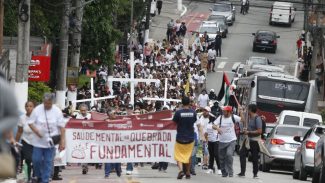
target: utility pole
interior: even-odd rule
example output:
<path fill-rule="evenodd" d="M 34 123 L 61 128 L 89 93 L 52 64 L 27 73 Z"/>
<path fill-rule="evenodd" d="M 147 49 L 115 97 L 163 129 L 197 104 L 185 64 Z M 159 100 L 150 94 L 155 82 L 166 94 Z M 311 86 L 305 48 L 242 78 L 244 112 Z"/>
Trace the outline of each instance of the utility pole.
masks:
<path fill-rule="evenodd" d="M 177 0 L 177 9 L 178 11 L 182 11 L 182 0 Z"/>
<path fill-rule="evenodd" d="M 26 1 L 21 1 L 20 0 L 18 12 L 19 10 L 18 17 L 18 31 L 17 52 L 16 71 L 15 86 L 15 90 L 18 104 L 19 110 L 24 111 L 24 105 L 28 98 L 28 74 L 29 66 L 31 58 L 30 51 L 30 43 L 29 45 L 30 39 L 30 0 L 24 0 Z"/>
<path fill-rule="evenodd" d="M 307 6 L 307 1 L 309 0 L 303 0 L 304 8 L 304 29 L 306 34 L 308 32 L 307 28 L 308 30 L 308 14 L 309 6 Z"/>
<path fill-rule="evenodd" d="M 131 6 L 130 21 L 130 26 L 131 24 L 130 29 L 130 37 L 129 48 L 129 52 L 133 51 L 132 50 L 133 41 L 134 35 L 132 34 L 134 34 L 133 30 L 134 22 L 134 14 L 133 16 L 134 12 L 133 14 L 134 10 L 134 0 L 130 0 L 131 2 Z"/>
<path fill-rule="evenodd" d="M 58 67 L 57 84 L 57 88 L 56 95 L 57 99 L 56 103 L 61 109 L 65 108 L 65 103 L 66 83 L 67 69 L 68 53 L 69 33 L 69 22 L 70 8 L 71 4 L 70 0 L 64 0 L 64 8 L 62 12 L 61 23 L 60 37 L 59 48 L 60 48 L 58 62 L 59 62 Z"/>
<path fill-rule="evenodd" d="M 71 61 L 71 67 L 79 67 L 80 57 L 81 37 L 82 28 L 83 10 L 83 6 L 84 0 L 74 0 L 73 7 L 76 7 L 74 15 L 74 17 L 75 23 L 73 28 L 72 41 L 71 46 L 72 44 Z M 70 91 L 70 89 L 67 94 L 67 100 L 69 101 L 73 101 L 77 100 L 77 88 L 76 86 L 74 91 Z"/>
<path fill-rule="evenodd" d="M 145 30 L 144 43 L 143 41 L 144 45 L 147 41 L 148 43 L 149 37 L 149 31 L 150 25 L 149 27 L 150 23 L 150 14 L 151 4 L 151 0 L 146 0 L 147 6 L 146 19 L 145 26 Z"/>
<path fill-rule="evenodd" d="M 2 52 L 3 46 L 2 47 L 3 43 L 3 32 L 4 16 L 4 0 L 0 0 L 0 57 L 2 56 Z"/>

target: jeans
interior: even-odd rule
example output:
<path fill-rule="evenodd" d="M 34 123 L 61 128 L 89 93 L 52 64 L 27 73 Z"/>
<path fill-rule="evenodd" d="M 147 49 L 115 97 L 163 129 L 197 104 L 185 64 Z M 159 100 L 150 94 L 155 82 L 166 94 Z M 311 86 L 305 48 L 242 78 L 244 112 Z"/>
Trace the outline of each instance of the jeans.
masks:
<path fill-rule="evenodd" d="M 133 171 L 133 163 L 127 163 L 127 166 L 126 171 Z"/>
<path fill-rule="evenodd" d="M 166 162 L 159 162 L 159 170 L 167 170 L 168 166 L 168 163 Z"/>
<path fill-rule="evenodd" d="M 229 176 L 227 175 L 233 176 L 233 156 L 235 149 L 236 144 L 236 140 L 232 141 L 228 143 L 225 143 L 219 142 L 219 154 L 220 164 L 223 177 L 224 176 Z"/>
<path fill-rule="evenodd" d="M 51 147 L 52 148 L 44 148 L 34 147 L 33 150 L 33 157 L 32 155 L 33 163 L 34 173 L 37 178 L 39 179 L 41 183 L 48 183 L 52 172 L 53 162 L 54 157 L 53 155 L 55 152 L 55 148 Z"/>
<path fill-rule="evenodd" d="M 111 168 L 114 168 L 118 176 L 121 176 L 121 163 L 105 163 L 105 171 L 104 169 L 105 173 L 105 176 L 109 176 L 110 172 L 111 172 Z"/>
<path fill-rule="evenodd" d="M 195 172 L 195 169 L 197 158 L 196 156 L 198 147 L 196 144 L 193 149 L 192 155 L 191 159 L 192 158 L 191 168 L 191 172 Z"/>
<path fill-rule="evenodd" d="M 240 160 L 241 170 L 241 174 L 245 174 L 246 170 L 246 160 L 247 154 L 250 150 L 251 153 L 253 166 L 253 174 L 256 175 L 257 175 L 258 171 L 258 167 L 259 153 L 259 145 L 257 141 L 250 141 L 249 143 L 250 147 L 249 151 L 244 145 L 241 149 L 240 152 Z"/>
<path fill-rule="evenodd" d="M 215 160 L 218 168 L 219 169 L 220 169 L 219 152 L 219 142 L 210 142 L 209 140 L 208 144 L 209 156 L 209 169 L 214 169 L 214 162 Z"/>

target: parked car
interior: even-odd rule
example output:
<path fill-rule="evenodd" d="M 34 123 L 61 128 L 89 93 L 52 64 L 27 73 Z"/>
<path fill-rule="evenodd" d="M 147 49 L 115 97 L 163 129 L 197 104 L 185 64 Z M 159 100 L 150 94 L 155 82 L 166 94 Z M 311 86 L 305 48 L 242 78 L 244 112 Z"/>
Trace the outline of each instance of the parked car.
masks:
<path fill-rule="evenodd" d="M 228 26 L 226 17 L 221 15 L 210 15 L 208 19 L 208 21 L 214 21 L 219 24 L 221 29 L 223 29 L 223 37 L 227 37 L 228 31 Z"/>
<path fill-rule="evenodd" d="M 200 27 L 199 26 L 199 30 L 200 38 L 206 31 L 207 33 L 209 38 L 208 42 L 210 43 L 208 44 L 214 44 L 215 38 L 217 34 L 217 31 L 220 31 L 222 35 L 223 33 L 224 35 L 224 30 L 221 29 L 219 24 L 213 21 L 203 21 Z"/>
<path fill-rule="evenodd" d="M 312 183 L 324 183 L 325 181 L 325 135 L 322 135 L 320 139 L 317 142 L 315 147 L 314 156 L 314 170 L 313 174 Z"/>
<path fill-rule="evenodd" d="M 299 126 L 311 127 L 315 125 L 320 125 L 321 121 L 322 123 L 322 119 L 321 115 L 312 113 L 302 112 L 295 111 L 289 110 L 283 110 L 280 114 L 277 121 L 278 124 L 283 124 Z"/>
<path fill-rule="evenodd" d="M 304 136 L 309 128 L 290 125 L 277 125 L 268 135 L 266 140 L 265 145 L 271 155 L 271 158 L 263 154 L 260 160 L 260 167 L 263 172 L 267 172 L 276 165 L 285 166 L 293 166 L 294 162 L 294 156 L 297 149 L 300 143 L 293 140 L 294 136 Z"/>
<path fill-rule="evenodd" d="M 213 5 L 213 8 L 210 8 L 211 13 L 212 11 L 211 15 L 218 15 L 225 16 L 227 21 L 228 25 L 233 25 L 233 24 L 235 21 L 236 12 L 235 7 L 231 2 L 227 1 L 225 2 L 220 2 Z"/>
<path fill-rule="evenodd" d="M 259 30 L 255 33 L 252 33 L 253 37 L 254 35 L 253 46 L 253 52 L 255 52 L 259 50 L 271 50 L 271 52 L 276 53 L 277 47 L 277 38 L 281 38 L 275 32 L 266 30 Z"/>
<path fill-rule="evenodd" d="M 269 61 L 269 59 L 265 57 L 252 56 L 247 60 L 246 61 L 246 65 L 269 65 L 273 64 Z"/>
<path fill-rule="evenodd" d="M 294 140 L 302 144 L 298 147 L 296 152 L 295 155 L 295 159 L 293 173 L 293 177 L 294 179 L 307 180 L 307 176 L 313 174 L 314 166 L 314 152 L 317 141 L 319 140 L 322 135 L 324 135 L 325 130 L 325 126 L 315 125 L 307 131 L 307 133 L 302 137 L 298 136 L 294 137 Z"/>
<path fill-rule="evenodd" d="M 285 2 L 274 2 L 271 8 L 270 16 L 269 20 L 269 24 L 272 25 L 276 23 L 285 24 L 287 24 L 288 26 L 292 26 L 291 25 L 294 21 L 295 20 L 296 8 L 293 7 L 293 3 Z"/>

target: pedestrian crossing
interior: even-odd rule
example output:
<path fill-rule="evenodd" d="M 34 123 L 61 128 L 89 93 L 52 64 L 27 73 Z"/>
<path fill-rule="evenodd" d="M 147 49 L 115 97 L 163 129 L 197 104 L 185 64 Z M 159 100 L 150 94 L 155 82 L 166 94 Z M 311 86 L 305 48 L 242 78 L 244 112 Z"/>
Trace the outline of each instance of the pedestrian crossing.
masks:
<path fill-rule="evenodd" d="M 243 62 L 239 62 L 223 61 L 217 61 L 215 66 L 216 70 L 221 71 L 229 71 L 236 70 L 236 69 L 239 65 L 245 63 Z M 290 65 L 276 65 L 280 67 L 281 67 L 285 70 L 290 71 L 291 67 Z"/>

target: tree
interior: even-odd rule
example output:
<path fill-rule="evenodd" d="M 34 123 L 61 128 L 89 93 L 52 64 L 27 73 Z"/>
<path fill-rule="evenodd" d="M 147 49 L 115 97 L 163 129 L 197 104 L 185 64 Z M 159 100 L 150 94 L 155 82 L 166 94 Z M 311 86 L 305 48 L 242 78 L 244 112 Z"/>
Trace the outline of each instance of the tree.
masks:
<path fill-rule="evenodd" d="M 51 92 L 51 88 L 48 87 L 45 83 L 41 82 L 29 82 L 28 91 L 28 99 L 29 101 L 33 101 L 37 103 L 41 103 L 42 102 L 42 98 L 44 94 L 44 93 Z"/>

